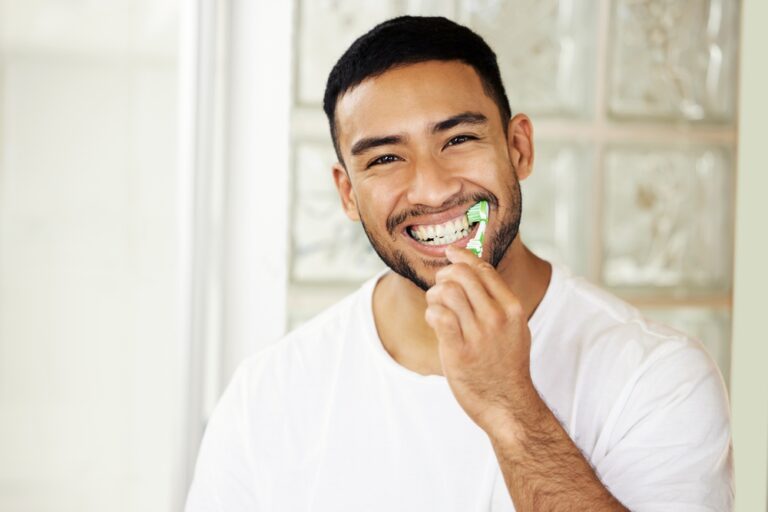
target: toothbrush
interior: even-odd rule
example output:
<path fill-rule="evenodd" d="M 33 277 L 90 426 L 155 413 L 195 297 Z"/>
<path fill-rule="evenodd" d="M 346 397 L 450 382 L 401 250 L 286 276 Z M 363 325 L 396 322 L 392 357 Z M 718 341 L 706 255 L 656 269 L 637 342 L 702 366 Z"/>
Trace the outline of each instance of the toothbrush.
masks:
<path fill-rule="evenodd" d="M 469 223 L 479 223 L 477 232 L 473 239 L 469 241 L 466 247 L 480 258 L 482 256 L 483 248 L 484 235 L 488 219 L 488 213 L 489 213 L 487 201 L 482 200 L 470 208 L 467 212 L 467 218 Z"/>

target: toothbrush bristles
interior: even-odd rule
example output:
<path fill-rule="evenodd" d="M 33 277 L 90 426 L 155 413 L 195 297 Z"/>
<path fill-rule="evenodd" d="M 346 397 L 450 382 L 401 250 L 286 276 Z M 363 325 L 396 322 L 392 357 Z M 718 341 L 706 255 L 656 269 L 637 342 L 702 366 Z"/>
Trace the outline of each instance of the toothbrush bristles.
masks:
<path fill-rule="evenodd" d="M 475 223 L 488 220 L 488 203 L 484 200 L 477 203 L 470 208 L 467 212 L 467 218 L 470 223 Z"/>

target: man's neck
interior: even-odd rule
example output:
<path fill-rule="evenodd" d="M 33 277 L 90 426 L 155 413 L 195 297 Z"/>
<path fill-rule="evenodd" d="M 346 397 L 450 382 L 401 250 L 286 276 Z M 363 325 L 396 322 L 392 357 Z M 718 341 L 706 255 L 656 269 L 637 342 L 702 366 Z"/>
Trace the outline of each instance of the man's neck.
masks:
<path fill-rule="evenodd" d="M 438 352 L 438 343 L 433 330 L 426 322 L 424 316 L 426 305 L 425 293 L 410 281 L 395 273 L 389 273 L 380 280 L 374 290 L 373 297 L 373 307 L 375 322 L 380 339 L 385 349 L 399 364 L 415 372 L 426 375 L 442 373 Z M 519 237 L 514 240 L 497 269 L 506 283 L 520 300 L 527 318 L 530 318 L 545 294 L 551 275 L 551 265 L 526 249 Z"/>

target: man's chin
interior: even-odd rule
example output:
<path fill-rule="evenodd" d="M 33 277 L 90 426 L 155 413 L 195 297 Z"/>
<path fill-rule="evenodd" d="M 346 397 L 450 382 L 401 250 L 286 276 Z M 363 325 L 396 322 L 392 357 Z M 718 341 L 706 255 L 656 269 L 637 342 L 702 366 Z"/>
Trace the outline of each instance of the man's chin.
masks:
<path fill-rule="evenodd" d="M 389 268 L 402 277 L 408 280 L 425 292 L 435 284 L 435 275 L 438 270 L 450 264 L 449 260 L 445 258 L 426 259 L 420 258 L 418 264 L 414 265 L 403 253 L 398 251 L 392 258 L 383 258 L 384 262 Z M 423 267 L 417 270 L 416 266 Z"/>

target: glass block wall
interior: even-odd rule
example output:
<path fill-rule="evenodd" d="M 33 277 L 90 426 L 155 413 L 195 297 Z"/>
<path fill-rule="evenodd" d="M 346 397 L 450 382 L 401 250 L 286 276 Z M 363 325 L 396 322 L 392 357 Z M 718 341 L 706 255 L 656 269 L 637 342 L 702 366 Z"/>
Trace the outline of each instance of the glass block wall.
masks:
<path fill-rule="evenodd" d="M 735 0 L 399 0 L 358 2 L 350 0 L 296 0 L 294 74 L 291 278 L 288 303 L 290 329 L 347 294 L 382 266 L 359 226 L 343 216 L 329 170 L 335 159 L 321 107 L 323 89 L 329 69 L 348 45 L 376 22 L 400 14 L 442 15 L 474 28 L 496 51 L 514 112 L 526 112 L 534 123 L 537 154 L 534 174 L 522 183 L 524 205 L 520 236 L 534 252 L 552 261 L 560 262 L 641 308 L 648 317 L 701 339 L 721 367 L 727 383 L 729 372 L 733 229 L 734 152 L 737 138 L 735 104 L 739 1 Z"/>

